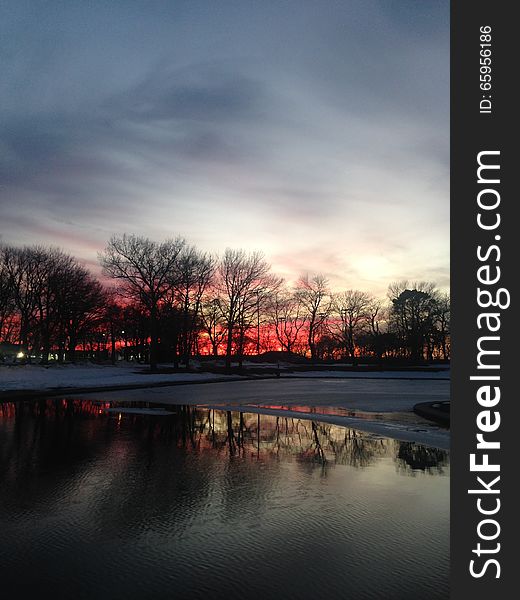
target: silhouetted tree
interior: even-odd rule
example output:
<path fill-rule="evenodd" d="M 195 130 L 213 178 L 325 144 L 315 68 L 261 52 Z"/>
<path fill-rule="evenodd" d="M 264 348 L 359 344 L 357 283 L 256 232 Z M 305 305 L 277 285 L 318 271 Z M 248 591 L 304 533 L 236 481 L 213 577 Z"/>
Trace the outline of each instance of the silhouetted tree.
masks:
<path fill-rule="evenodd" d="M 39 287 L 38 266 L 44 253 L 44 248 L 36 246 L 32 247 L 26 246 L 19 248 L 8 246 L 3 249 L 2 257 L 5 275 L 7 278 L 18 319 L 19 339 L 22 346 L 29 348 L 36 318 L 37 297 L 39 293 Z"/>
<path fill-rule="evenodd" d="M 300 295 L 282 289 L 271 296 L 269 307 L 269 313 L 270 321 L 275 330 L 277 339 L 283 350 L 289 353 L 295 352 L 299 347 L 302 330 L 305 324 L 305 308 Z"/>
<path fill-rule="evenodd" d="M 306 321 L 307 337 L 308 345 L 312 359 L 317 358 L 316 345 L 318 334 L 323 326 L 326 322 L 332 306 L 328 288 L 328 281 L 323 275 L 319 274 L 310 279 L 308 276 L 302 276 L 298 282 L 297 287 L 295 292 L 305 311 L 304 317 Z"/>
<path fill-rule="evenodd" d="M 236 250 L 226 249 L 218 268 L 218 288 L 221 294 L 221 308 L 227 332 L 226 347 L 226 368 L 230 369 L 233 346 L 233 338 L 236 327 L 240 331 L 239 335 L 243 335 L 244 328 L 250 307 L 256 301 L 255 294 L 260 290 L 268 285 L 267 279 L 270 267 L 263 258 L 263 254 L 259 252 L 246 253 L 242 250 Z"/>
<path fill-rule="evenodd" d="M 389 297 L 392 303 L 390 314 L 390 324 L 392 329 L 401 340 L 401 344 L 407 355 L 416 362 L 424 359 L 424 352 L 425 346 L 432 332 L 437 299 L 437 292 L 433 283 L 423 282 L 412 284 L 404 281 L 399 283 L 391 284 L 389 288 Z"/>
<path fill-rule="evenodd" d="M 122 306 L 122 312 L 121 335 L 124 346 L 123 352 L 126 360 L 129 360 L 134 357 L 140 361 L 144 359 L 149 337 L 149 318 L 145 309 L 140 305 L 133 303 L 127 303 Z M 161 328 L 161 339 L 165 338 L 165 334 Z"/>
<path fill-rule="evenodd" d="M 185 241 L 179 238 L 158 243 L 143 237 L 125 234 L 120 237 L 112 237 L 103 253 L 99 256 L 103 269 L 104 274 L 119 281 L 121 293 L 143 307 L 148 314 L 150 323 L 150 355 L 149 360 L 151 371 L 157 370 L 157 356 L 158 334 L 157 326 L 158 314 L 160 306 L 177 283 L 175 276 L 178 272 L 178 262 L 180 254 L 185 246 Z"/>
<path fill-rule="evenodd" d="M 108 329 L 110 345 L 110 357 L 112 364 L 115 364 L 117 359 L 117 342 L 119 338 L 119 332 L 124 328 L 123 319 L 123 311 L 121 306 L 112 299 L 107 299 L 106 305 L 104 307 L 104 320 Z"/>
<path fill-rule="evenodd" d="M 194 246 L 185 246 L 182 251 L 179 258 L 173 284 L 174 305 L 176 298 L 181 316 L 181 351 L 186 367 L 188 367 L 192 350 L 195 344 L 195 336 L 200 323 L 199 319 L 201 315 L 202 301 L 204 295 L 211 283 L 216 267 L 216 260 L 211 255 L 198 251 Z"/>
<path fill-rule="evenodd" d="M 360 335 L 370 326 L 371 308 L 373 300 L 370 294 L 356 290 L 347 290 L 347 291 L 333 295 L 333 315 L 334 319 L 331 323 L 331 328 L 333 332 L 338 338 L 347 356 L 355 362 L 356 337 Z"/>
<path fill-rule="evenodd" d="M 203 330 L 209 340 L 211 347 L 213 356 L 218 356 L 218 352 L 219 346 L 223 343 L 226 338 L 226 332 L 220 299 L 208 294 L 204 298 L 201 304 L 201 322 Z"/>
<path fill-rule="evenodd" d="M 450 358 L 450 335 L 451 331 L 450 326 L 450 315 L 451 303 L 449 294 L 446 293 L 439 295 L 434 311 L 435 337 L 435 341 L 439 351 L 441 358 L 446 360 Z"/>
<path fill-rule="evenodd" d="M 226 367 L 230 368 L 232 356 L 236 356 L 241 367 L 244 355 L 265 349 L 298 352 L 313 358 L 348 356 L 354 361 L 359 354 L 372 355 L 381 361 L 385 358 L 404 357 L 415 361 L 450 357 L 450 295 L 438 293 L 433 283 L 410 284 L 403 282 L 390 285 L 387 303 L 357 290 L 349 290 L 331 295 L 324 275 L 301 277 L 293 290 L 273 275 L 262 253 L 228 249 L 220 261 L 177 238 L 159 243 L 132 234 L 111 238 L 100 258 L 104 274 L 118 281 L 118 288 L 109 290 L 72 256 L 58 249 L 39 246 L 16 247 L 0 244 L 0 341 L 18 342 L 46 362 L 52 355 L 74 361 L 78 346 L 89 352 L 106 354 L 108 348 L 114 361 L 117 343 L 124 344 L 124 359 L 148 360 L 152 370 L 156 368 L 160 341 L 161 355 L 179 366 L 181 357 L 187 366 L 192 355 L 208 343 L 214 355 L 225 345 Z M 116 303 L 116 295 L 123 296 L 124 302 Z"/>
<path fill-rule="evenodd" d="M 11 341 L 11 336 L 15 335 L 16 329 L 15 313 L 16 309 L 14 298 L 14 291 L 10 275 L 5 264 L 4 259 L 5 246 L 0 245 L 0 341 Z"/>
<path fill-rule="evenodd" d="M 259 337 L 260 314 L 263 309 L 267 298 L 274 294 L 281 282 L 281 280 L 267 273 L 262 278 L 260 282 L 261 285 L 250 290 L 245 293 L 239 307 L 236 331 L 236 344 L 239 367 L 242 367 L 245 351 L 246 343 L 254 344 L 255 348 L 259 348 L 260 343 Z"/>

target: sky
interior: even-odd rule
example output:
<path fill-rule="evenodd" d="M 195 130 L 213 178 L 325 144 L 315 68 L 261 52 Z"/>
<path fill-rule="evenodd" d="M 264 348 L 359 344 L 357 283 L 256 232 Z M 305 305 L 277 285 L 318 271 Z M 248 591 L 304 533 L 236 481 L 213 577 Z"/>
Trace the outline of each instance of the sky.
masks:
<path fill-rule="evenodd" d="M 159 240 L 180 235 L 204 250 L 222 253 L 226 247 L 263 251 L 274 272 L 293 282 L 302 274 L 324 273 L 334 289 L 355 288 L 383 295 L 390 282 L 403 279 L 435 281 L 442 288 L 449 286 L 449 2 L 445 0 L 278 0 L 60 1 L 2 1 L 0 24 L 0 240 L 7 244 L 52 244 L 68 250 L 96 271 L 98 254 L 112 234 L 134 233 Z"/>

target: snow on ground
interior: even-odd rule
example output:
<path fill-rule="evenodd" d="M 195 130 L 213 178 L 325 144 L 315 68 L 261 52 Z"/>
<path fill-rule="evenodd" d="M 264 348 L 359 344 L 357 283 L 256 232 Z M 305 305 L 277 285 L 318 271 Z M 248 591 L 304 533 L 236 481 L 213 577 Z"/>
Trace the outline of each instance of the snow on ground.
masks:
<path fill-rule="evenodd" d="M 168 382 L 194 382 L 218 379 L 226 379 L 226 376 L 216 376 L 210 373 L 190 373 L 150 374 L 146 372 L 146 368 L 141 365 L 124 363 L 116 365 L 51 365 L 47 367 L 36 365 L 20 365 L 12 366 L 0 365 L 0 392 L 20 390 L 44 390 L 54 388 L 63 388 L 75 387 L 80 388 L 137 384 L 141 385 Z"/>
<path fill-rule="evenodd" d="M 209 380 L 227 380 L 230 376 L 207 373 L 191 373 L 149 374 L 145 366 L 131 363 L 120 363 L 116 365 L 97 365 L 93 364 L 61 365 L 54 364 L 49 366 L 31 365 L 0 365 L 0 392 L 19 390 L 43 390 L 64 387 L 75 387 L 79 388 L 137 384 L 140 385 L 173 382 L 203 382 Z M 449 380 L 449 371 L 344 371 L 328 370 L 289 372 L 281 370 L 281 378 L 343 379 L 382 380 L 394 379 L 399 380 Z"/>
<path fill-rule="evenodd" d="M 449 381 L 443 381 L 362 379 L 298 379 L 283 377 L 259 380 L 231 381 L 224 381 L 197 386 L 178 386 L 108 392 L 95 395 L 103 399 L 118 401 L 142 401 L 171 404 L 198 404 L 205 405 L 221 403 L 228 406 L 241 405 L 283 407 L 316 407 L 341 408 L 354 411 L 378 413 L 411 413 L 416 403 L 420 402 L 449 400 Z"/>

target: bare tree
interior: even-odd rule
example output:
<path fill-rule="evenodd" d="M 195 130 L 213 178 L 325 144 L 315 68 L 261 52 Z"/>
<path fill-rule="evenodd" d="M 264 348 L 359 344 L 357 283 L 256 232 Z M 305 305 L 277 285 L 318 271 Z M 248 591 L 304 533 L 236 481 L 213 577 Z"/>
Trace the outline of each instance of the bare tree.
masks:
<path fill-rule="evenodd" d="M 218 350 L 220 346 L 226 338 L 226 329 L 223 316 L 221 299 L 208 293 L 203 299 L 201 305 L 201 322 L 205 333 L 210 342 L 213 356 L 218 356 Z"/>
<path fill-rule="evenodd" d="M 67 338 L 74 340 L 77 321 L 85 317 L 85 312 L 98 308 L 101 301 L 101 284 L 82 266 L 70 255 L 56 248 L 46 248 L 39 246 L 28 246 L 20 248 L 3 247 L 0 272 L 7 281 L 10 291 L 11 302 L 15 312 L 15 320 L 18 324 L 18 338 L 22 345 L 36 353 L 41 353 L 41 359 L 44 363 L 48 361 L 51 350 L 56 351 L 59 360 L 63 360 Z"/>
<path fill-rule="evenodd" d="M 395 340 L 395 336 L 387 332 L 388 316 L 388 308 L 386 303 L 382 299 L 372 297 L 367 309 L 367 317 L 363 329 L 357 333 L 356 339 L 361 352 L 368 354 L 373 354 L 381 363 L 384 353 L 394 348 L 393 340 Z"/>
<path fill-rule="evenodd" d="M 276 292 L 281 283 L 280 279 L 270 274 L 266 273 L 259 281 L 260 285 L 252 287 L 252 289 L 245 291 L 239 305 L 236 333 L 236 343 L 239 366 L 241 369 L 245 352 L 246 340 L 249 331 L 249 341 L 254 343 L 257 353 L 259 353 L 260 345 L 260 331 L 261 313 L 263 313 L 266 302 L 269 297 Z M 252 334 L 254 328 L 255 331 L 254 336 Z"/>
<path fill-rule="evenodd" d="M 197 327 L 201 313 L 202 299 L 212 280 L 216 267 L 216 260 L 212 255 L 198 251 L 194 246 L 186 246 L 180 254 L 176 272 L 174 276 L 173 288 L 174 296 L 178 301 L 181 318 L 181 351 L 186 367 L 190 366 L 189 361 L 194 344 Z"/>
<path fill-rule="evenodd" d="M 226 368 L 230 369 L 234 334 L 238 329 L 238 352 L 240 358 L 244 332 L 248 321 L 251 316 L 251 309 L 256 303 L 256 293 L 272 284 L 268 279 L 270 266 L 264 259 L 262 253 L 258 252 L 247 253 L 242 250 L 236 250 L 226 249 L 218 269 L 218 287 L 221 294 L 221 307 L 226 329 Z"/>
<path fill-rule="evenodd" d="M 58 346 L 60 361 L 66 353 L 70 361 L 75 362 L 76 348 L 82 335 L 98 327 L 103 318 L 105 306 L 110 303 L 109 293 L 97 279 L 83 266 L 72 260 L 66 270 L 62 271 L 60 276 L 56 278 L 58 286 L 54 294 L 54 300 L 56 307 L 57 331 L 56 345 Z"/>
<path fill-rule="evenodd" d="M 178 238 L 158 243 L 140 236 L 123 234 L 120 238 L 115 236 L 111 238 L 105 250 L 99 257 L 105 275 L 115 279 L 120 283 L 122 295 L 131 298 L 145 309 L 149 317 L 150 325 L 150 352 L 149 361 L 151 370 L 156 371 L 157 365 L 158 331 L 157 327 L 158 313 L 160 306 L 176 284 L 175 275 L 178 271 L 178 262 L 180 254 L 185 246 L 185 240 Z"/>
<path fill-rule="evenodd" d="M 16 308 L 14 300 L 14 290 L 12 284 L 11 278 L 4 261 L 4 254 L 6 250 L 5 246 L 0 246 L 0 341 L 11 341 L 11 337 L 15 332 L 16 328 L 15 315 Z"/>
<path fill-rule="evenodd" d="M 275 330 L 276 338 L 283 350 L 289 353 L 295 352 L 299 348 L 301 335 L 301 332 L 306 322 L 305 317 L 305 310 L 300 295 L 286 291 L 288 290 L 281 290 L 271 296 L 269 311 L 270 321 Z"/>
<path fill-rule="evenodd" d="M 319 274 L 310 279 L 307 275 L 300 278 L 295 292 L 305 310 L 305 314 L 307 333 L 307 341 L 312 359 L 317 358 L 317 341 L 319 334 L 327 320 L 332 304 L 329 294 L 328 285 L 328 281 L 323 275 Z"/>
<path fill-rule="evenodd" d="M 370 309 L 372 305 L 373 299 L 368 293 L 356 290 L 349 290 L 333 295 L 333 305 L 334 319 L 331 321 L 330 326 L 333 332 L 339 339 L 348 357 L 355 361 L 356 336 L 362 333 L 368 325 L 370 321 Z"/>
<path fill-rule="evenodd" d="M 101 314 L 102 324 L 108 331 L 108 335 L 110 346 L 110 359 L 112 364 L 116 364 L 117 358 L 117 342 L 120 336 L 120 332 L 123 328 L 123 324 L 122 320 L 123 316 L 123 310 L 121 305 L 114 298 L 115 294 L 110 296 L 107 294 L 106 300 Z"/>
<path fill-rule="evenodd" d="M 36 299 L 36 306 L 39 330 L 39 340 L 43 363 L 47 363 L 51 349 L 56 348 L 59 360 L 63 360 L 64 336 L 63 317 L 67 302 L 68 288 L 73 281 L 75 272 L 81 270 L 82 276 L 87 275 L 76 262 L 74 258 L 58 249 L 52 248 L 40 253 L 39 261 L 36 271 L 38 281 Z"/>
<path fill-rule="evenodd" d="M 435 336 L 441 357 L 446 360 L 450 357 L 450 317 L 451 303 L 449 294 L 445 293 L 438 296 L 434 313 L 434 323 L 436 331 Z"/>
<path fill-rule="evenodd" d="M 14 304 L 19 324 L 19 339 L 22 346 L 29 349 L 29 342 L 32 342 L 31 335 L 36 318 L 36 307 L 39 283 L 38 278 L 38 266 L 45 249 L 39 247 L 26 247 L 18 248 L 8 246 L 4 248 L 2 257 L 4 269 L 12 295 L 12 300 Z"/>

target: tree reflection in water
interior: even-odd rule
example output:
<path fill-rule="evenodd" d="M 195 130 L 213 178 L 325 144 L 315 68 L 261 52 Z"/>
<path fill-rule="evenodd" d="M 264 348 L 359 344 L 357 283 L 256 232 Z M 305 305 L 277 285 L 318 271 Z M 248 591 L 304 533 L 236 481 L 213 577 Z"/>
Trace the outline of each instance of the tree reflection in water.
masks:
<path fill-rule="evenodd" d="M 448 462 L 449 452 L 409 442 L 401 442 L 364 433 L 337 425 L 291 417 L 280 417 L 227 410 L 216 410 L 198 406 L 160 405 L 162 409 L 171 410 L 171 416 L 153 416 L 125 413 L 124 408 L 158 408 L 153 403 L 108 403 L 97 401 L 73 399 L 43 399 L 31 402 L 4 403 L 0 405 L 0 418 L 7 429 L 14 427 L 14 435 L 8 437 L 0 452 L 0 463 L 5 473 L 14 454 L 28 466 L 37 453 L 41 461 L 51 451 L 55 461 L 58 452 L 63 452 L 65 462 L 73 461 L 75 457 L 68 454 L 71 439 L 75 434 L 75 421 L 89 419 L 92 428 L 80 428 L 82 439 L 74 438 L 74 455 L 78 458 L 87 450 L 89 433 L 102 422 L 110 443 L 110 431 L 123 425 L 150 447 L 158 437 L 188 452 L 215 452 L 224 456 L 273 461 L 282 455 L 303 462 L 316 462 L 323 465 L 342 464 L 363 468 L 384 457 L 394 459 L 399 471 L 410 473 L 420 471 L 428 473 L 441 473 Z M 106 411 L 109 407 L 122 409 L 122 413 Z M 42 443 L 47 447 L 47 452 L 42 452 Z"/>
<path fill-rule="evenodd" d="M 442 474 L 448 461 L 448 454 L 446 451 L 426 446 L 416 444 L 409 442 L 398 442 L 397 461 L 398 467 L 412 472 L 421 471 L 429 473 Z"/>
<path fill-rule="evenodd" d="M 417 598 L 433 600 L 447 597 L 449 534 L 449 479 L 437 472 L 448 454 L 334 425 L 283 413 L 277 416 L 193 406 L 161 406 L 161 415 L 130 414 L 131 403 L 110 404 L 77 398 L 0 404 L 0 556 L 5 574 L 2 583 L 5 597 L 37 597 L 43 587 L 55 598 L 172 598 L 181 589 L 183 598 L 214 598 L 216 590 L 222 590 L 226 598 L 242 598 L 251 589 L 259 589 L 258 598 Z M 425 471 L 433 476 L 409 477 Z M 155 406 L 141 405 L 149 411 Z"/>

